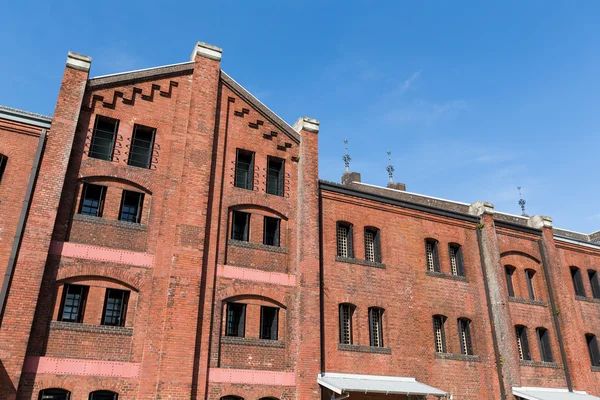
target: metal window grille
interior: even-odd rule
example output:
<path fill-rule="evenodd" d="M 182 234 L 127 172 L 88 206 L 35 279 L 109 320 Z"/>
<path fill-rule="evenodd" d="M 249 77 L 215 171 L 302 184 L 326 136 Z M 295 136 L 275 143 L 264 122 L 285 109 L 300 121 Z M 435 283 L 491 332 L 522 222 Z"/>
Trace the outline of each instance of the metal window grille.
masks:
<path fill-rule="evenodd" d="M 371 346 L 376 347 L 383 347 L 382 328 L 381 320 L 382 314 L 382 310 L 378 308 L 369 308 L 370 325 L 371 341 Z"/>
<path fill-rule="evenodd" d="M 107 289 L 102 321 L 102 325 L 117 326 L 124 326 L 127 307 L 129 296 L 129 291 L 113 289 Z"/>
<path fill-rule="evenodd" d="M 156 129 L 140 125 L 135 125 L 130 147 L 129 152 L 128 165 L 143 168 L 150 168 L 152 161 L 152 154 L 154 145 Z"/>
<path fill-rule="evenodd" d="M 338 223 L 337 232 L 337 255 L 340 257 L 349 257 L 348 245 L 349 227 L 339 224 Z"/>
<path fill-rule="evenodd" d="M 1 183 L 2 179 L 8 160 L 8 157 L 2 154 L 0 154 L 0 181 Z"/>
<path fill-rule="evenodd" d="M 456 248 L 452 246 L 449 248 L 450 258 L 451 270 L 453 275 L 458 275 L 457 257 L 456 252 Z"/>
<path fill-rule="evenodd" d="M 375 235 L 373 231 L 369 230 L 368 230 L 366 231 L 365 232 L 365 250 L 366 260 L 368 261 L 375 262 Z"/>
<path fill-rule="evenodd" d="M 89 400 L 118 400 L 118 393 L 117 393 L 110 391 L 101 390 L 97 391 L 91 392 L 89 396 Z"/>
<path fill-rule="evenodd" d="M 141 215 L 143 203 L 144 195 L 143 193 L 136 192 L 124 190 L 122 195 L 121 208 L 119 220 L 128 222 L 133 223 L 141 223 Z"/>
<path fill-rule="evenodd" d="M 226 336 L 244 337 L 245 333 L 245 317 L 246 305 L 239 303 L 227 303 L 226 328 Z"/>
<path fill-rule="evenodd" d="M 459 329 L 461 349 L 461 353 L 465 355 L 473 355 L 472 347 L 470 331 L 470 321 L 462 319 L 459 322 Z"/>
<path fill-rule="evenodd" d="M 104 201 L 106 193 L 106 187 L 92 184 L 84 183 L 82 191 L 82 195 L 79 212 L 80 214 L 85 215 L 98 217 L 102 216 Z"/>
<path fill-rule="evenodd" d="M 352 314 L 351 305 L 347 304 L 340 304 L 340 343 L 345 344 L 352 344 L 352 333 L 351 318 Z"/>
<path fill-rule="evenodd" d="M 434 316 L 433 321 L 434 325 L 434 329 L 435 343 L 436 352 L 441 353 L 446 353 L 445 345 L 445 341 L 443 327 L 444 322 L 443 317 L 439 316 Z"/>
<path fill-rule="evenodd" d="M 437 241 L 427 239 L 425 243 L 426 255 L 427 269 L 432 272 L 440 272 L 438 257 L 437 252 Z"/>
<path fill-rule="evenodd" d="M 280 246 L 280 224 L 281 220 L 277 218 L 265 217 L 264 220 L 264 233 L 263 242 L 265 245 L 276 246 Z"/>
<path fill-rule="evenodd" d="M 267 174 L 267 193 L 280 196 L 284 196 L 284 167 L 285 163 L 283 159 L 278 158 L 274 157 L 268 157 Z"/>
<path fill-rule="evenodd" d="M 65 284 L 63 288 L 61 312 L 60 313 L 60 320 L 66 322 L 75 322 L 79 323 L 83 321 L 83 315 L 88 288 L 87 286 Z"/>
<path fill-rule="evenodd" d="M 260 338 L 268 340 L 278 340 L 278 315 L 279 309 L 274 307 L 261 306 L 261 323 Z"/>
<path fill-rule="evenodd" d="M 94 129 L 92 135 L 89 152 L 88 153 L 89 157 L 112 161 L 115 142 L 119 121 L 117 120 L 98 115 L 96 118 Z"/>
<path fill-rule="evenodd" d="M 518 351 L 520 360 L 524 360 L 524 356 L 523 345 L 521 337 L 521 328 L 519 327 L 515 327 L 515 330 L 517 342 Z"/>
<path fill-rule="evenodd" d="M 245 241 L 249 241 L 249 222 L 250 214 L 244 212 L 238 211 L 233 211 L 232 220 L 232 239 L 236 240 Z"/>
<path fill-rule="evenodd" d="M 251 190 L 253 190 L 254 178 L 254 153 L 252 152 L 240 149 L 237 149 L 235 175 L 234 186 L 240 188 Z"/>

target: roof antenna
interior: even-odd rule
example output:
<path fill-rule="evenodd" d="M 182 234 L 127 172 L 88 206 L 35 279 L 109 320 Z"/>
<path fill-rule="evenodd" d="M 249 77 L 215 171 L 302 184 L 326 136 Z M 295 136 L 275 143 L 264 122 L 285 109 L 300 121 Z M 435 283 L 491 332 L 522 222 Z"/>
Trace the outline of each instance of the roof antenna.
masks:
<path fill-rule="evenodd" d="M 525 211 L 525 207 L 526 201 L 522 198 L 521 187 L 522 186 L 517 187 L 517 188 L 519 191 L 519 195 L 520 199 L 518 202 L 519 206 L 520 205 L 522 212 L 522 216 L 526 217 L 530 217 L 529 216 Z"/>
<path fill-rule="evenodd" d="M 393 182 L 393 174 L 395 170 L 394 169 L 393 165 L 391 165 L 391 151 L 387 151 L 388 159 L 388 165 L 386 168 L 387 173 L 388 171 L 389 177 L 389 183 L 392 184 Z"/>
<path fill-rule="evenodd" d="M 344 140 L 345 148 L 345 154 L 343 158 L 343 159 L 345 163 L 345 173 L 349 173 L 349 164 L 351 160 L 351 158 L 348 153 L 348 140 L 346 139 Z"/>

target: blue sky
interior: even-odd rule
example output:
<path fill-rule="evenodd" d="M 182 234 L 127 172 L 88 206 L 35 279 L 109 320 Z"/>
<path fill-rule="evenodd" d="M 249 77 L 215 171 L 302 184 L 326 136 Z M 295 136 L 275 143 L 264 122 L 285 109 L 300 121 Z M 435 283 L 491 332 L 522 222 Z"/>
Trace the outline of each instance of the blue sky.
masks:
<path fill-rule="evenodd" d="M 320 1 L 188 2 L 133 2 L 43 2 L 19 1 L 2 7 L 0 71 L 1 81 L 0 104 L 46 114 L 52 114 L 68 50 L 92 56 L 92 76 L 187 61 L 197 39 L 224 48 L 222 68 L 291 124 L 303 114 L 320 120 L 320 176 L 337 182 L 343 172 L 344 137 L 350 141 L 351 169 L 362 173 L 363 182 L 386 185 L 387 150 L 392 151 L 396 181 L 405 182 L 409 191 L 466 202 L 491 201 L 499 211 L 519 213 L 517 186 L 522 185 L 528 213 L 553 216 L 555 226 L 588 233 L 600 229 L 600 187 L 597 183 L 600 115 L 600 1 L 506 1 L 500 2 L 464 1 Z"/>

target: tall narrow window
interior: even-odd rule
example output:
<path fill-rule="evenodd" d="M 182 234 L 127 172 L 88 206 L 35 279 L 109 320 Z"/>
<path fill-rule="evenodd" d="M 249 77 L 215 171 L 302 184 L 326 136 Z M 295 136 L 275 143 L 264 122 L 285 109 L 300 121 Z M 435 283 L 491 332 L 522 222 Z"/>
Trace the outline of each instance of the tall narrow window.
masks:
<path fill-rule="evenodd" d="M 446 345 L 445 338 L 444 325 L 446 317 L 439 315 L 433 315 L 433 325 L 435 345 L 435 351 L 438 353 L 446 353 Z"/>
<path fill-rule="evenodd" d="M 337 256 L 345 258 L 354 258 L 353 249 L 353 238 L 352 225 L 348 224 L 349 223 L 337 222 Z"/>
<path fill-rule="evenodd" d="M 371 307 L 369 310 L 370 341 L 371 347 L 383 347 L 383 342 L 382 319 L 383 309 L 379 308 Z"/>
<path fill-rule="evenodd" d="M 89 400 L 118 400 L 118 393 L 117 393 L 110 391 L 102 390 L 97 391 L 91 392 L 89 396 Z"/>
<path fill-rule="evenodd" d="M 528 270 L 525 270 L 525 274 L 528 291 L 529 298 L 532 300 L 535 300 L 535 295 L 533 283 L 533 278 L 535 274 L 535 271 L 530 269 L 526 269 Z"/>
<path fill-rule="evenodd" d="M 449 255 L 452 275 L 459 276 L 465 276 L 462 248 L 459 244 L 449 244 Z"/>
<path fill-rule="evenodd" d="M 65 284 L 63 288 L 60 311 L 59 312 L 59 321 L 81 323 L 83 319 L 88 290 L 88 286 Z"/>
<path fill-rule="evenodd" d="M 154 144 L 156 129 L 136 124 L 134 130 L 129 151 L 128 165 L 143 168 L 150 168 L 152 161 L 152 155 Z"/>
<path fill-rule="evenodd" d="M 284 167 L 285 163 L 283 159 L 278 158 L 269 156 L 268 158 L 267 177 L 267 193 L 279 196 L 284 196 Z"/>
<path fill-rule="evenodd" d="M 427 266 L 428 271 L 435 272 L 440 272 L 440 266 L 438 254 L 438 244 L 437 240 L 433 239 L 425 239 L 426 260 Z"/>
<path fill-rule="evenodd" d="M 538 327 L 536 330 L 540 352 L 540 356 L 542 361 L 547 362 L 552 362 L 553 358 L 550 345 L 550 339 L 548 330 L 542 327 Z"/>
<path fill-rule="evenodd" d="M 346 304 L 340 304 L 339 308 L 340 342 L 342 344 L 352 344 L 352 318 L 354 307 L 350 304 L 344 303 Z"/>
<path fill-rule="evenodd" d="M 279 308 L 265 306 L 261 306 L 261 316 L 260 337 L 261 339 L 274 340 L 278 340 L 278 318 Z"/>
<path fill-rule="evenodd" d="M 594 270 L 588 270 L 588 275 L 590 282 L 590 283 L 592 290 L 592 294 L 595 299 L 600 299 L 600 283 L 599 281 L 598 272 Z"/>
<path fill-rule="evenodd" d="M 505 274 L 507 286 L 508 294 L 509 297 L 515 297 L 513 282 L 513 276 L 515 269 L 514 267 L 510 266 L 505 266 Z"/>
<path fill-rule="evenodd" d="M 378 228 L 366 227 L 364 236 L 365 242 L 365 259 L 368 261 L 380 263 L 381 261 L 380 238 L 380 232 Z"/>
<path fill-rule="evenodd" d="M 235 187 L 251 190 L 253 190 L 254 176 L 254 153 L 252 152 L 240 149 L 237 149 L 236 160 L 235 177 L 235 181 L 234 183 Z"/>
<path fill-rule="evenodd" d="M 70 398 L 70 392 L 66 390 L 60 389 L 50 388 L 52 389 L 45 389 L 39 392 L 39 400 L 69 400 Z"/>
<path fill-rule="evenodd" d="M 239 303 L 233 303 L 229 302 L 231 303 L 227 303 L 226 326 L 226 336 L 243 337 L 245 336 L 245 323 L 246 305 Z"/>
<path fill-rule="evenodd" d="M 124 190 L 122 196 L 121 205 L 121 209 L 119 215 L 119 220 L 134 223 L 141 223 L 141 215 L 143 203 L 144 195 L 143 193 L 136 192 Z"/>
<path fill-rule="evenodd" d="M 106 292 L 104 307 L 102 321 L 102 325 L 115 326 L 124 326 L 129 296 L 130 292 L 116 289 L 107 289 Z"/>
<path fill-rule="evenodd" d="M 531 357 L 528 342 L 527 333 L 527 329 L 525 326 L 517 325 L 515 327 L 515 331 L 519 356 L 520 360 L 531 360 Z"/>
<path fill-rule="evenodd" d="M 79 213 L 83 215 L 93 216 L 98 217 L 102 217 L 104 202 L 106 194 L 106 187 L 92 184 L 84 183 L 83 185 L 81 201 L 80 202 Z"/>
<path fill-rule="evenodd" d="M 580 269 L 574 266 L 571 266 L 570 268 L 572 280 L 575 292 L 576 295 L 579 296 L 586 297 L 585 288 L 584 290 L 583 282 Z"/>
<path fill-rule="evenodd" d="M 596 367 L 600 366 L 600 353 L 598 344 L 596 336 L 592 334 L 586 334 L 586 340 L 590 357 L 591 365 Z"/>
<path fill-rule="evenodd" d="M 249 228 L 250 214 L 245 212 L 237 211 L 233 211 L 232 216 L 232 239 L 236 240 L 245 241 L 249 241 Z"/>
<path fill-rule="evenodd" d="M 0 183 L 1 183 L 4 172 L 8 161 L 8 157 L 2 154 L 0 154 Z"/>
<path fill-rule="evenodd" d="M 466 355 L 473 355 L 471 335 L 470 329 L 471 321 L 464 318 L 458 319 L 458 327 L 460 344 L 461 354 Z"/>
<path fill-rule="evenodd" d="M 89 157 L 112 161 L 115 141 L 118 128 L 119 120 L 97 115 L 91 140 L 89 152 L 88 153 Z"/>
<path fill-rule="evenodd" d="M 281 219 L 275 218 L 264 216 L 264 231 L 263 242 L 265 245 L 276 246 L 280 246 L 280 225 Z"/>

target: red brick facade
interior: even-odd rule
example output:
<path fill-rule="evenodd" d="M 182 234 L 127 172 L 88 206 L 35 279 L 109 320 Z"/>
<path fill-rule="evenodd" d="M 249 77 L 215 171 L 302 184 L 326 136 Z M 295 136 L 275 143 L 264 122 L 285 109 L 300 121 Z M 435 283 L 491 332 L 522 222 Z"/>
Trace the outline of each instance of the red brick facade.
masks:
<path fill-rule="evenodd" d="M 89 79 L 90 58 L 70 53 L 53 118 L 0 107 L 0 154 L 6 157 L 0 184 L 0 271 L 4 277 L 0 301 L 0 399 L 54 398 L 44 389 L 60 389 L 79 400 L 98 390 L 114 392 L 121 399 L 247 399 L 330 399 L 333 393 L 316 380 L 321 372 L 415 378 L 458 399 L 514 399 L 518 387 L 566 388 L 600 396 L 600 369 L 587 352 L 592 335 L 600 335 L 600 291 L 592 272 L 600 269 L 600 247 L 595 236 L 554 229 L 549 218 L 512 216 L 495 212 L 489 203 L 464 204 L 407 193 L 399 183 L 387 189 L 360 183 L 360 174 L 345 174 L 342 185 L 318 180 L 318 121 L 306 117 L 289 126 L 220 69 L 221 50 L 199 42 L 190 62 Z M 407 395 L 367 393 L 350 392 L 350 399 L 407 399 Z M 575 296 L 571 267 L 580 268 L 583 292 Z M 98 156 L 98 142 L 108 136 L 108 157 Z M 528 341 L 518 344 L 515 326 L 525 330 Z M 339 316 L 342 303 L 350 311 L 347 321 Z M 145 165 L 130 165 L 145 157 Z"/>

